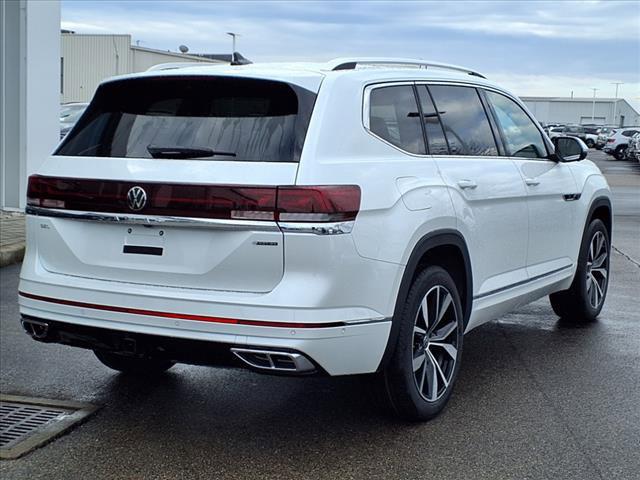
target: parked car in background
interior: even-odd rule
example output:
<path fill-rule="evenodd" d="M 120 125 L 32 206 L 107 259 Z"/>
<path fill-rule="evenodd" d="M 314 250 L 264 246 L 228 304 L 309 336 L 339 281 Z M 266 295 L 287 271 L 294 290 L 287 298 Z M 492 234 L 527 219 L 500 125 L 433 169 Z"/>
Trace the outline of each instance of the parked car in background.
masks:
<path fill-rule="evenodd" d="M 546 124 L 543 130 L 549 137 L 550 135 L 550 133 L 553 128 L 564 127 L 564 124 L 553 123 L 551 124 Z"/>
<path fill-rule="evenodd" d="M 608 137 L 616 131 L 616 127 L 609 127 L 605 126 L 599 130 L 597 139 L 596 144 L 596 149 L 602 149 L 607 142 Z"/>
<path fill-rule="evenodd" d="M 613 156 L 618 160 L 624 159 L 626 150 L 628 146 L 630 138 L 640 131 L 640 127 L 621 127 L 608 137 L 605 146 L 603 147 L 603 151 L 608 154 Z"/>
<path fill-rule="evenodd" d="M 77 102 L 75 103 L 61 104 L 60 117 L 60 139 L 64 138 L 75 124 L 85 110 L 89 103 L 83 103 Z"/>
<path fill-rule="evenodd" d="M 629 160 L 634 160 L 640 162 L 640 133 L 635 133 L 629 140 L 628 147 L 625 152 L 625 158 Z"/>
<path fill-rule="evenodd" d="M 596 145 L 598 137 L 598 133 L 601 127 L 597 126 L 583 126 L 585 138 L 584 140 L 586 145 L 590 148 L 594 148 Z"/>
<path fill-rule="evenodd" d="M 550 138 L 554 138 L 562 136 L 570 136 L 579 138 L 586 143 L 586 137 L 585 132 L 583 127 L 576 125 L 564 125 L 566 126 L 552 128 L 549 135 Z"/>

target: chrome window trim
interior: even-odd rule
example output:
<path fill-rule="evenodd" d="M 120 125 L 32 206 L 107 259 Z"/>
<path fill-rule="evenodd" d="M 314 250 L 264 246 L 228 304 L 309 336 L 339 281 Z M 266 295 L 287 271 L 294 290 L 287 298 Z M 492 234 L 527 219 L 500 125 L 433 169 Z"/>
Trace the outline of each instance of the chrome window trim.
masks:
<path fill-rule="evenodd" d="M 246 230 L 272 232 L 278 232 L 279 228 L 275 221 L 263 221 L 186 217 L 164 216 L 149 216 L 138 214 L 91 212 L 27 206 L 25 210 L 26 214 L 35 216 L 71 219 L 83 221 L 110 223 L 117 223 L 127 225 L 140 225 L 164 227 L 181 227 L 206 228 L 218 230 Z"/>

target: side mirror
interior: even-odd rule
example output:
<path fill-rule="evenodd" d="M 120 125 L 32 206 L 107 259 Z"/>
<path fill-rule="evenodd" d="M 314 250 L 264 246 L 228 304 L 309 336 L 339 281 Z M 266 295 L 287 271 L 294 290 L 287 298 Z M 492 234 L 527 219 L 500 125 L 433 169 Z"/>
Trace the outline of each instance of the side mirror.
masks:
<path fill-rule="evenodd" d="M 586 158 L 588 153 L 588 148 L 582 140 L 576 137 L 568 136 L 560 136 L 552 139 L 555 149 L 555 154 L 556 160 L 563 162 L 567 162 L 580 161 Z"/>

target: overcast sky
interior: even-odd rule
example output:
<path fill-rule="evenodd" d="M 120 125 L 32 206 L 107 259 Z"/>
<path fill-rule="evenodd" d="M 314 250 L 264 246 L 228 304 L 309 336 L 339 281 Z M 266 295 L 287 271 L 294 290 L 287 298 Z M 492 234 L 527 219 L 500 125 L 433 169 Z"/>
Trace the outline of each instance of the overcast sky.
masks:
<path fill-rule="evenodd" d="M 240 32 L 237 50 L 254 62 L 301 60 L 323 61 L 340 56 L 396 56 L 420 58 L 464 65 L 476 69 L 520 95 L 544 95 L 567 96 L 573 91 L 575 96 L 592 96 L 591 87 L 599 88 L 598 97 L 613 97 L 615 88 L 610 82 L 624 82 L 619 93 L 640 110 L 640 2 L 636 0 L 575 2 L 558 0 L 541 2 L 513 1 L 491 2 L 435 1 L 412 2 L 358 1 L 314 2 L 308 1 L 260 2 L 112 1 L 62 0 L 62 27 L 81 33 L 128 33 L 144 47 L 176 51 L 182 43 L 195 53 L 229 53 L 231 46 L 227 31 Z"/>

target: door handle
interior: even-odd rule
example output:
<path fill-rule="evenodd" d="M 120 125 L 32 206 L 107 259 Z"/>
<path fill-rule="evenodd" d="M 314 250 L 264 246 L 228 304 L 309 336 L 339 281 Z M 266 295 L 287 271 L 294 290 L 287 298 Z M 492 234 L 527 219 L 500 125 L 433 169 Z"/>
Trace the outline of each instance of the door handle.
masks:
<path fill-rule="evenodd" d="M 464 180 L 459 180 L 457 183 L 460 188 L 463 189 L 473 189 L 477 188 L 477 184 L 474 180 L 462 179 Z"/>
<path fill-rule="evenodd" d="M 536 186 L 540 184 L 540 181 L 536 178 L 525 178 L 525 181 L 526 185 L 531 186 Z"/>

